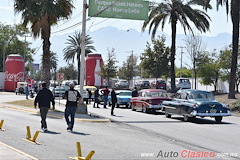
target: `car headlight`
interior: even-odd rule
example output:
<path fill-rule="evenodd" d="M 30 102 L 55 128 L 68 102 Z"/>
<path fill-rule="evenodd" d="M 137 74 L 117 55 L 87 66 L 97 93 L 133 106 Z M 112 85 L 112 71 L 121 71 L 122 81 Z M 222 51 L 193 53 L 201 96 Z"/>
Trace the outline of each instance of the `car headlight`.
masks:
<path fill-rule="evenodd" d="M 228 105 L 224 104 L 221 105 L 225 108 L 228 108 L 229 110 L 230 106 L 228 103 Z"/>

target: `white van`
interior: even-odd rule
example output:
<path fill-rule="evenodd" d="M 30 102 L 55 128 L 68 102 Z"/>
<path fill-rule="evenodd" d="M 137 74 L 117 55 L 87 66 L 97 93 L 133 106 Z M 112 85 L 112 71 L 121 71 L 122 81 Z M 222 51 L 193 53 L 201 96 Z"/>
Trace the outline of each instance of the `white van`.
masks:
<path fill-rule="evenodd" d="M 191 84 L 189 79 L 187 78 L 176 78 L 175 81 L 176 90 L 183 89 L 191 89 Z M 171 83 L 169 80 L 167 83 L 167 90 L 171 90 Z"/>
<path fill-rule="evenodd" d="M 191 89 L 191 84 L 189 79 L 187 78 L 176 78 L 175 81 L 176 85 L 176 89 Z"/>

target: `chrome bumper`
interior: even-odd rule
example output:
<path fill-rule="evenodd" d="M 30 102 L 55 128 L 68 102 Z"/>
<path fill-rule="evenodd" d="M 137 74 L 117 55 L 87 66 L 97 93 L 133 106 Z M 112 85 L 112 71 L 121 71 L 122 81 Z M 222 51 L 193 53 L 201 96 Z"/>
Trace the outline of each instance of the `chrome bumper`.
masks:
<path fill-rule="evenodd" d="M 194 111 L 190 113 L 192 116 L 200 116 L 209 117 L 224 116 L 231 116 L 231 114 L 229 110 L 227 113 L 197 113 L 197 111 Z"/>

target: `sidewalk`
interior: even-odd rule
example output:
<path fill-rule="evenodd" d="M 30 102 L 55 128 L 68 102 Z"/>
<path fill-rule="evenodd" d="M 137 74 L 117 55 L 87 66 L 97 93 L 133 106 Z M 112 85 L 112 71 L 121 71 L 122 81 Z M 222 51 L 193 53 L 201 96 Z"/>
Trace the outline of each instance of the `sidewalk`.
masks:
<path fill-rule="evenodd" d="M 4 160 L 8 159 L 9 160 L 23 160 L 38 159 L 19 150 L 1 142 L 0 143 L 0 160 Z M 76 113 L 75 118 L 76 121 L 87 122 L 110 122 L 110 120 L 105 118 L 94 115 L 89 113 L 87 114 L 82 114 Z M 65 102 L 65 100 L 61 100 L 61 103 L 59 100 L 55 100 L 55 110 L 49 110 L 48 117 L 64 118 Z M 36 114 L 39 114 L 39 110 L 38 108 L 36 109 L 33 108 L 16 105 L 14 105 L 8 104 L 4 102 L 0 102 L 0 107 L 8 108 L 10 109 L 19 110 L 24 112 L 28 112 Z M 16 95 L 9 101 L 12 101 L 19 100 L 19 94 L 14 100 L 14 98 Z M 8 131 L 0 130 L 0 132 L 6 132 Z M 13 94 L 7 93 L 7 95 L 15 95 Z M 34 98 L 30 98 L 30 99 L 34 100 Z M 3 128 L 4 130 L 4 126 L 3 124 Z M 25 98 L 21 99 L 24 100 L 24 99 Z"/>
<path fill-rule="evenodd" d="M 24 160 L 31 160 L 29 159 L 34 160 L 32 159 L 36 160 L 37 158 L 31 156 L 21 151 L 16 149 L 1 142 L 0 143 L 0 160 L 21 160 L 19 159 Z"/>

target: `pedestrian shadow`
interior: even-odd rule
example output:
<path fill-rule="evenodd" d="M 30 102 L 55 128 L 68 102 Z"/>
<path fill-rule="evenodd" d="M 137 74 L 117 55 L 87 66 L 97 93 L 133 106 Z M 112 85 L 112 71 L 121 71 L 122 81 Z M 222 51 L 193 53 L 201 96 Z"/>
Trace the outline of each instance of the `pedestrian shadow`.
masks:
<path fill-rule="evenodd" d="M 112 116 L 115 117 L 124 117 L 122 116 L 114 115 L 116 116 Z"/>
<path fill-rule="evenodd" d="M 46 130 L 48 131 L 42 131 L 42 133 L 53 134 L 61 134 L 61 133 L 53 131 L 52 131 Z"/>
<path fill-rule="evenodd" d="M 89 134 L 75 131 L 71 131 L 70 133 L 78 135 L 81 135 L 86 136 L 91 134 Z"/>

